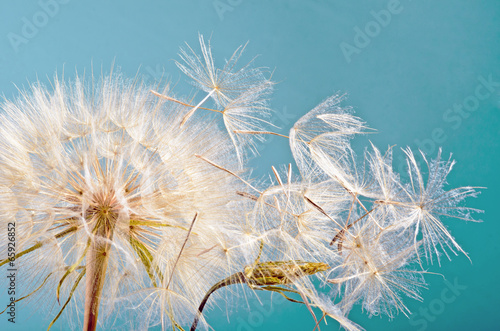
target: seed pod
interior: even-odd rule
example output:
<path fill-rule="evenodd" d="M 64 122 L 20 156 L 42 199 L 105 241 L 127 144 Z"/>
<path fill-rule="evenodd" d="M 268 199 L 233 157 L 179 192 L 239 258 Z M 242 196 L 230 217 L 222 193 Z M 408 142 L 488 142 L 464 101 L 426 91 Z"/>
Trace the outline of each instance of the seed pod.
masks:
<path fill-rule="evenodd" d="M 259 263 L 254 266 L 246 266 L 244 272 L 247 278 L 247 282 L 252 285 L 260 286 L 273 285 L 283 285 L 292 283 L 296 279 L 319 272 L 328 270 L 329 266 L 325 263 L 319 262 L 287 261 L 279 261 L 275 262 L 265 262 Z"/>

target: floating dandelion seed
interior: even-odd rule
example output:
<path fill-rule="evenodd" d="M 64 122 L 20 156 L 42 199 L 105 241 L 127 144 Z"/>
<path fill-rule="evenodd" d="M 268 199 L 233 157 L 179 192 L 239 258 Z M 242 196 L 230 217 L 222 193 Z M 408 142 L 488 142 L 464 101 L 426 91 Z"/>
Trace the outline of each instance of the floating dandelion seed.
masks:
<path fill-rule="evenodd" d="M 364 309 L 373 315 L 384 314 L 392 318 L 400 311 L 406 315 L 410 313 L 404 304 L 402 295 L 421 301 L 420 290 L 426 285 L 422 277 L 426 270 L 415 268 L 415 262 L 420 262 L 419 253 L 422 246 L 428 257 L 433 253 L 438 254 L 437 248 L 462 251 L 438 218 L 448 216 L 472 220 L 470 213 L 477 210 L 457 205 L 464 199 L 477 194 L 474 188 L 466 187 L 445 191 L 442 188 L 453 163 L 440 161 L 440 154 L 436 161 L 428 162 L 424 158 L 429 170 L 428 181 L 424 183 L 423 176 L 411 152 L 406 150 L 410 172 L 410 183 L 404 183 L 392 167 L 392 147 L 384 155 L 372 144 L 372 151 L 365 151 L 362 167 L 350 145 L 350 138 L 367 130 L 364 124 L 350 113 L 349 109 L 340 105 L 344 97 L 332 96 L 301 118 L 290 131 L 290 145 L 300 172 L 300 178 L 283 182 L 273 168 L 278 184 L 263 191 L 256 200 L 256 225 L 264 235 L 264 242 L 273 249 L 266 257 L 271 260 L 280 255 L 306 257 L 309 261 L 326 262 L 332 267 L 328 270 L 327 282 L 331 285 L 331 294 L 339 299 L 334 307 L 347 315 L 355 303 L 361 303 Z M 311 305 L 320 307 L 324 314 L 329 310 L 328 304 L 318 296 L 312 296 Z M 294 285 L 303 288 L 314 293 L 314 287 L 304 279 L 300 279 Z M 319 273 L 320 280 L 325 275 Z M 420 231 L 423 237 L 417 237 Z"/>
<path fill-rule="evenodd" d="M 246 46 L 240 46 L 233 54 L 222 68 L 217 68 L 213 59 L 211 50 L 210 41 L 206 44 L 202 35 L 200 35 L 199 39 L 203 59 L 188 45 L 186 44 L 187 49 L 181 48 L 181 58 L 185 64 L 177 62 L 177 66 L 188 76 L 193 80 L 194 84 L 208 94 L 203 101 L 210 97 L 216 102 L 218 106 L 223 108 L 235 99 L 252 88 L 260 85 L 270 83 L 265 78 L 261 69 L 252 67 L 252 61 L 238 69 L 237 64 Z"/>
<path fill-rule="evenodd" d="M 361 301 L 363 308 L 373 315 L 385 314 L 392 318 L 395 312 L 410 313 L 404 304 L 400 294 L 420 300 L 419 289 L 425 286 L 421 271 L 408 268 L 415 259 L 414 247 L 408 242 L 411 238 L 403 236 L 398 237 L 392 236 L 390 232 L 381 232 L 373 223 L 365 221 L 363 225 L 356 224 L 343 234 L 342 242 L 342 262 L 331 271 L 338 276 L 328 281 L 334 284 L 339 284 L 342 289 L 342 299 L 340 305 L 345 312 L 349 311 L 355 303 Z"/>
<path fill-rule="evenodd" d="M 177 62 L 177 66 L 188 76 L 192 79 L 195 86 L 208 94 L 195 106 L 191 106 L 190 110 L 183 118 L 180 125 L 184 125 L 197 109 L 207 109 L 221 114 L 228 134 L 234 145 L 238 159 L 243 165 L 244 156 L 249 153 L 256 153 L 255 140 L 262 140 L 262 136 L 254 133 L 265 132 L 264 127 L 271 125 L 268 121 L 270 114 L 267 99 L 272 90 L 274 83 L 265 77 L 262 68 L 251 67 L 253 60 L 241 67 L 236 66 L 246 46 L 240 46 L 221 69 L 216 67 L 211 53 L 210 41 L 206 44 L 203 38 L 200 34 L 199 39 L 203 59 L 187 44 L 187 49 L 181 48 L 181 58 L 184 63 Z M 167 95 L 163 95 L 153 91 L 158 96 L 177 103 L 186 104 Z M 201 107 L 211 98 L 215 103 L 216 109 Z"/>
<path fill-rule="evenodd" d="M 350 161 L 351 149 L 349 142 L 352 137 L 356 134 L 362 133 L 365 127 L 362 121 L 358 118 L 352 115 L 350 108 L 341 106 L 344 96 L 335 95 L 328 98 L 305 115 L 296 122 L 290 131 L 290 146 L 296 162 L 302 174 L 306 178 L 313 176 L 317 176 L 316 172 L 320 169 L 334 179 L 346 186 L 347 189 L 351 189 L 350 185 L 353 181 L 349 173 L 353 170 L 353 165 Z"/>
<path fill-rule="evenodd" d="M 394 204 L 406 213 L 405 223 L 413 227 L 415 241 L 420 231 L 422 235 L 423 246 L 426 258 L 432 263 L 434 254 L 440 264 L 439 254 L 443 253 L 449 258 L 447 249 L 456 254 L 456 250 L 467 255 L 440 220 L 446 217 L 460 219 L 468 221 L 476 221 L 472 216 L 472 212 L 480 212 L 479 210 L 459 205 L 466 197 L 475 197 L 479 194 L 474 187 L 461 187 L 446 191 L 443 188 L 446 183 L 446 178 L 455 163 L 451 158 L 445 161 L 441 160 L 441 150 L 440 148 L 436 159 L 429 161 L 422 152 L 423 159 L 428 171 L 426 182 L 411 150 L 407 149 L 406 153 L 410 179 L 410 185 L 404 188 L 403 198 L 400 202 L 396 201 Z"/>
<path fill-rule="evenodd" d="M 419 261 L 419 252 L 422 247 L 431 263 L 433 253 L 439 256 L 438 247 L 446 254 L 446 249 L 463 251 L 439 219 L 447 216 L 473 221 L 471 214 L 477 210 L 457 205 L 467 197 L 475 197 L 478 193 L 471 187 L 463 187 L 444 192 L 445 179 L 454 164 L 451 160 L 441 161 L 439 152 L 437 159 L 430 162 L 423 156 L 429 172 L 426 182 L 410 149 L 405 150 L 408 160 L 410 183 L 404 183 L 392 167 L 392 147 L 384 155 L 372 144 L 373 152 L 365 152 L 363 166 L 359 166 L 349 141 L 354 134 L 363 133 L 364 124 L 340 104 L 342 97 L 333 96 L 315 108 L 296 123 L 290 133 L 290 144 L 303 178 L 311 180 L 315 185 L 332 182 L 321 196 L 331 198 L 303 197 L 323 215 L 332 220 L 330 226 L 338 232 L 330 243 L 332 250 L 331 267 L 328 282 L 337 285 L 331 291 L 340 295 L 340 307 L 346 315 L 357 301 L 371 314 L 383 314 L 393 317 L 396 312 L 410 313 L 401 299 L 401 294 L 421 301 L 419 291 L 425 284 L 422 277 L 425 271 L 413 268 L 413 263 Z M 304 227 L 316 227 L 320 216 L 310 220 L 304 219 Z M 294 214 L 294 208 L 286 208 L 288 213 Z M 316 252 L 324 252 L 318 244 Z M 422 232 L 422 239 L 416 236 Z M 324 261 L 327 255 L 321 254 Z"/>

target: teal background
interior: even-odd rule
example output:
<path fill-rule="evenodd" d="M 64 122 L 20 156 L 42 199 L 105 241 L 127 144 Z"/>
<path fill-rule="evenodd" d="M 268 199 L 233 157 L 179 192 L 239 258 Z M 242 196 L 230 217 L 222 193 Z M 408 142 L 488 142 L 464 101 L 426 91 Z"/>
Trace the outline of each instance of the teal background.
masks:
<path fill-rule="evenodd" d="M 140 75 L 151 83 L 161 77 L 163 71 L 177 84 L 176 91 L 182 94 L 192 91 L 174 63 L 179 47 L 185 42 L 197 47 L 197 32 L 212 37 L 214 55 L 219 61 L 230 56 L 237 46 L 249 41 L 244 61 L 257 55 L 256 64 L 274 70 L 274 80 L 278 82 L 272 101 L 276 123 L 285 134 L 297 119 L 335 91 L 348 92 L 347 103 L 378 133 L 356 140 L 356 146 L 366 146 L 369 139 L 382 150 L 388 146 L 422 148 L 435 157 L 438 145 L 458 161 L 449 178 L 449 188 L 466 185 L 487 187 L 478 198 L 469 200 L 467 205 L 484 210 L 481 223 L 468 223 L 453 219 L 446 222 L 453 235 L 470 255 L 471 263 L 463 256 L 454 257 L 452 262 L 444 261 L 441 268 L 431 265 L 429 271 L 442 273 L 452 284 L 455 280 L 461 285 L 453 300 L 442 296 L 446 286 L 441 276 L 428 275 L 429 290 L 423 292 L 424 302 L 406 300 L 408 307 L 416 314 L 411 321 L 401 314 L 390 322 L 384 317 L 369 318 L 356 306 L 349 317 L 369 330 L 499 330 L 500 222 L 495 208 L 499 206 L 500 87 L 496 85 L 474 110 L 467 111 L 457 119 L 445 118 L 454 105 L 473 101 L 480 76 L 500 83 L 500 1 L 430 0 L 401 0 L 389 23 L 373 33 L 368 43 L 346 58 L 340 46 L 342 42 L 355 46 L 356 28 L 375 27 L 372 11 L 386 9 L 393 1 L 307 1 L 301 0 L 275 1 L 261 0 L 91 1 L 71 0 L 60 3 L 56 13 L 43 22 L 43 1 L 0 1 L 0 91 L 9 99 L 18 93 L 15 86 L 23 86 L 38 79 L 43 82 L 50 82 L 56 70 L 69 78 L 92 67 L 108 71 L 113 62 L 128 76 Z M 230 315 L 230 324 L 224 314 L 224 305 L 209 312 L 208 319 L 216 330 L 313 330 L 314 322 L 305 308 L 292 303 L 279 301 L 272 305 L 264 293 L 262 312 L 254 300 L 249 303 L 253 313 L 242 307 Z M 261 155 L 252 161 L 256 176 L 267 176 L 271 166 L 293 162 L 286 140 L 276 137 L 260 147 Z M 7 316 L 0 315 L 0 330 L 45 330 L 50 320 L 39 316 L 34 305 L 18 310 L 16 327 L 6 322 Z M 37 31 L 15 48 L 9 39 L 13 32 L 22 37 L 23 18 L 33 22 L 34 16 L 41 20 Z M 53 330 L 66 330 L 67 323 L 59 320 Z M 321 330 L 338 330 L 337 323 L 331 322 Z M 0 288 L 0 303 L 7 300 L 6 290 Z M 399 167 L 401 152 L 396 152 L 395 167 Z M 426 309 L 430 311 L 427 320 L 421 311 Z"/>

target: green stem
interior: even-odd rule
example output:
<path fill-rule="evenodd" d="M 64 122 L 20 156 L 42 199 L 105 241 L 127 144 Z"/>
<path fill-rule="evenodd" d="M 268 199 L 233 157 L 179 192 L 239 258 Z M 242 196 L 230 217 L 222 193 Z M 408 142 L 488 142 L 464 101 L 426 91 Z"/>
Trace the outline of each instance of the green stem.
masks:
<path fill-rule="evenodd" d="M 241 284 L 246 283 L 246 277 L 242 272 L 238 272 L 220 281 L 213 286 L 206 294 L 199 306 L 197 316 L 196 316 L 192 325 L 190 331 L 195 331 L 199 321 L 199 319 L 206 304 L 211 294 L 217 290 L 223 287 L 235 284 Z"/>

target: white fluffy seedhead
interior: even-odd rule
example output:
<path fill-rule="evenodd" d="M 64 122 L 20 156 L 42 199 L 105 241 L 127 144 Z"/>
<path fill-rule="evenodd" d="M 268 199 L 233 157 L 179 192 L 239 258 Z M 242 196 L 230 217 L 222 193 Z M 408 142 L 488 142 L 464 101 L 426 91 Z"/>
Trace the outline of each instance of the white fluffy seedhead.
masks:
<path fill-rule="evenodd" d="M 6 237 L 7 222 L 16 222 L 18 263 L 22 266 L 24 277 L 19 290 L 20 296 L 29 294 L 39 285 L 42 289 L 32 294 L 43 294 L 42 301 L 50 304 L 56 295 L 61 302 L 79 303 L 77 310 L 81 314 L 89 296 L 100 296 L 101 313 L 99 323 L 124 308 L 145 307 L 147 312 L 133 318 L 146 323 L 185 324 L 195 316 L 199 302 L 213 284 L 248 263 L 249 246 L 243 247 L 245 211 L 248 202 L 236 192 L 246 189 L 237 178 L 212 166 L 197 155 L 214 161 L 228 169 L 237 169 L 236 157 L 231 157 L 231 141 L 212 123 L 193 121 L 182 127 L 178 125 L 189 107 L 165 102 L 153 96 L 146 87 L 116 75 L 87 83 L 77 79 L 69 84 L 57 79 L 52 91 L 39 84 L 34 85 L 17 100 L 2 104 L 3 113 L 0 128 L 0 211 L 1 235 Z M 102 295 L 85 285 L 93 277 L 102 289 Z M 0 254 L 7 257 L 7 241 L 0 243 Z M 146 307 L 143 302 L 157 302 Z"/>

